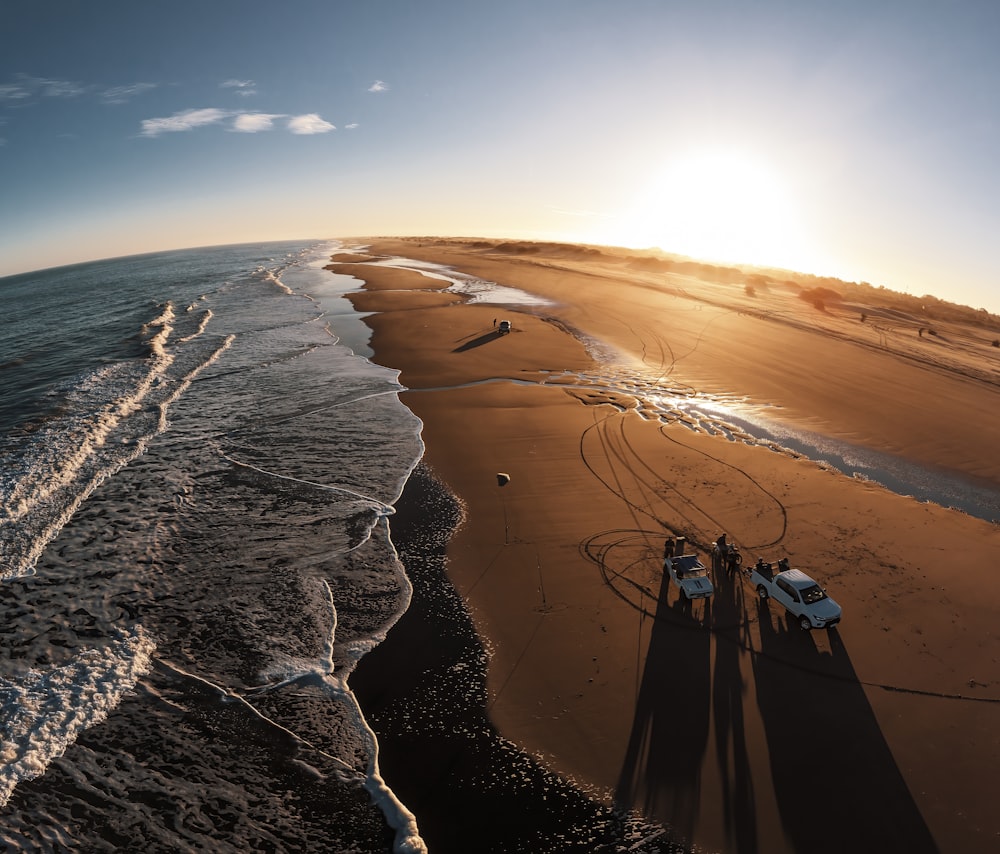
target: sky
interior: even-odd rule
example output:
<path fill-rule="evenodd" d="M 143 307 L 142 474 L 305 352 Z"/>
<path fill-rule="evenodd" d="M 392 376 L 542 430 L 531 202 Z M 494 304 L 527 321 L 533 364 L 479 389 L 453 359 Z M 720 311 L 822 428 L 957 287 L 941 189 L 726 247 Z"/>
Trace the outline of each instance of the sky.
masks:
<path fill-rule="evenodd" d="M 483 236 L 651 247 L 712 261 L 773 266 L 938 297 L 1000 314 L 1000 3 L 995 0 L 503 0 L 281 0 L 0 0 L 0 276 L 92 259 L 166 249 L 268 240 L 394 235 Z"/>

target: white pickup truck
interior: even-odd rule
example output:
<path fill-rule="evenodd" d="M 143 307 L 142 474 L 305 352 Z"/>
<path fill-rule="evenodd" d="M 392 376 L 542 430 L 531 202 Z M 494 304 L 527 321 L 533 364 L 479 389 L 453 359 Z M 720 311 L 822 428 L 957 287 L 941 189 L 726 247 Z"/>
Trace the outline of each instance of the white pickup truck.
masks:
<path fill-rule="evenodd" d="M 747 573 L 761 600 L 772 599 L 781 605 L 797 619 L 802 629 L 807 630 L 814 628 L 831 628 L 841 621 L 841 608 L 813 579 L 798 569 L 789 568 L 787 557 L 778 562 L 776 572 L 770 563 L 759 560 Z"/>
<path fill-rule="evenodd" d="M 714 592 L 714 587 L 708 573 L 707 567 L 693 554 L 684 554 L 664 558 L 664 567 L 679 588 L 682 596 L 690 600 L 710 597 Z"/>

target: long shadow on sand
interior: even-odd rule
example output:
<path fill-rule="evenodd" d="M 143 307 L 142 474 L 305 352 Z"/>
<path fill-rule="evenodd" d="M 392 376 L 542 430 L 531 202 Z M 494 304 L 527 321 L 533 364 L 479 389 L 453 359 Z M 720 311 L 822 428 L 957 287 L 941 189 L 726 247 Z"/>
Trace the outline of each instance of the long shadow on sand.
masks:
<path fill-rule="evenodd" d="M 457 353 L 464 352 L 479 347 L 501 338 L 506 333 L 501 333 L 496 330 L 491 330 L 453 349 L 452 352 Z"/>
<path fill-rule="evenodd" d="M 875 852 L 904 851 L 914 854 L 938 850 L 888 746 L 837 629 L 829 630 L 830 653 L 819 650 L 811 633 L 803 632 L 788 618 L 773 619 L 766 602 L 759 603 L 761 650 L 752 656 L 757 699 L 768 745 L 774 790 L 784 830 L 796 852 Z"/>
<path fill-rule="evenodd" d="M 719 569 L 714 576 L 716 589 L 713 599 L 713 624 L 716 634 L 712 705 L 717 758 L 722 800 L 721 805 L 727 849 L 742 854 L 756 854 L 758 849 L 756 809 L 750 761 L 746 738 L 744 702 L 745 694 L 741 663 L 745 654 L 747 625 L 743 586 L 738 572 L 731 574 Z"/>
<path fill-rule="evenodd" d="M 680 597 L 672 608 L 668 603 L 669 576 L 664 572 L 636 706 L 634 722 L 615 796 L 615 803 L 623 809 L 635 808 L 643 814 L 669 823 L 685 842 L 691 840 L 699 812 L 701 768 L 708 740 L 710 719 L 710 656 L 711 634 L 692 614 L 691 603 Z M 706 603 L 706 620 L 710 606 Z"/>

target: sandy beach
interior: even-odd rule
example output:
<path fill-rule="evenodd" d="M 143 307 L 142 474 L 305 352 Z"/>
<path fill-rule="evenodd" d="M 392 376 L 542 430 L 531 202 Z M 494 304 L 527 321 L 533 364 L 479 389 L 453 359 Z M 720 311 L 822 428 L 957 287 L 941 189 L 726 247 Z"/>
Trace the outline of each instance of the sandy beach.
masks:
<path fill-rule="evenodd" d="M 715 852 L 992 851 L 1000 844 L 1000 817 L 994 807 L 1000 765 L 998 643 L 1000 526 L 992 521 L 893 492 L 864 478 L 848 477 L 801 454 L 743 440 L 739 429 L 703 430 L 675 400 L 724 406 L 727 401 L 756 407 L 771 420 L 890 456 L 991 492 L 1000 489 L 1000 349 L 990 345 L 997 332 L 957 321 L 930 322 L 884 305 L 860 305 L 847 298 L 818 307 L 776 282 L 757 287 L 659 268 L 632 254 L 585 247 L 428 239 L 375 239 L 329 268 L 366 282 L 352 300 L 373 330 L 374 361 L 400 370 L 404 403 L 423 421 L 424 467 L 400 502 L 401 557 L 412 556 L 416 604 L 351 680 L 380 738 L 385 779 L 413 810 L 431 851 L 459 850 L 486 815 L 505 828 L 492 845 L 463 850 L 588 850 L 579 846 L 532 848 L 532 833 L 573 821 L 578 805 L 566 792 L 548 803 L 497 800 L 480 740 L 401 727 L 389 712 L 420 695 L 420 667 L 436 657 L 444 670 L 456 667 L 448 650 L 483 648 L 487 682 L 468 697 L 466 732 L 487 730 L 526 753 L 556 793 L 563 780 L 615 815 L 634 814 L 669 830 L 660 841 Z M 761 601 L 743 574 L 715 573 L 715 596 L 691 603 L 661 569 L 665 538 L 680 537 L 708 564 L 711 544 L 722 531 L 740 547 L 745 564 L 785 557 L 818 580 L 844 609 L 836 629 L 805 632 L 775 604 Z M 449 283 L 371 261 L 391 257 L 418 259 L 543 297 L 549 304 L 497 306 L 442 290 Z M 462 799 L 448 816 L 419 795 L 428 778 L 451 777 Z M 471 623 L 454 633 L 433 614 L 432 603 L 453 594 Z M 424 587 L 419 573 L 445 573 L 448 587 Z M 512 320 L 511 334 L 497 334 L 497 318 Z M 441 485 L 458 500 L 432 499 Z M 423 529 L 437 531 L 433 545 L 420 541 Z"/>

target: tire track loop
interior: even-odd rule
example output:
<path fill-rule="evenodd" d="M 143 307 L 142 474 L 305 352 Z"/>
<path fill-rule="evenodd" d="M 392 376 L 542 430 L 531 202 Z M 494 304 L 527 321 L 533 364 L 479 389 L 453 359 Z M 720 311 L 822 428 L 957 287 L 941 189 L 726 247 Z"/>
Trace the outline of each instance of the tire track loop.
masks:
<path fill-rule="evenodd" d="M 608 553 L 615 549 L 629 544 L 639 539 L 648 545 L 649 538 L 660 535 L 641 528 L 635 529 L 613 529 L 596 534 L 579 544 L 579 550 L 582 555 L 596 565 L 604 581 L 615 595 L 647 617 L 654 618 L 656 613 L 642 605 L 636 606 L 634 602 L 615 586 L 615 582 L 619 580 L 639 592 L 642 596 L 650 599 L 651 604 L 655 604 L 658 595 L 653 590 L 625 574 L 627 570 L 644 561 L 642 559 L 634 561 L 621 570 L 613 569 L 607 559 Z M 616 539 L 598 544 L 605 536 L 622 534 Z"/>
<path fill-rule="evenodd" d="M 640 613 L 640 619 L 664 619 L 663 615 L 645 606 L 645 600 L 655 603 L 658 597 L 654 591 L 628 574 L 629 570 L 647 561 L 649 553 L 656 554 L 653 543 L 660 535 L 639 525 L 640 514 L 647 516 L 665 530 L 671 530 L 655 510 L 650 494 L 686 520 L 696 530 L 701 531 L 691 517 L 658 493 L 647 477 L 642 476 L 638 470 L 640 466 L 666 485 L 686 505 L 695 509 L 711 522 L 722 527 L 714 517 L 661 478 L 636 450 L 626 434 L 626 421 L 618 412 L 598 420 L 595 412 L 595 423 L 581 434 L 580 445 L 581 459 L 597 480 L 625 503 L 637 525 L 636 529 L 614 529 L 597 534 L 580 544 L 580 552 L 598 568 L 604 582 L 618 598 Z M 748 603 L 757 599 L 747 593 L 746 577 L 740 572 L 735 593 L 738 617 L 734 623 L 691 625 L 679 622 L 676 627 L 694 631 L 710 631 L 718 640 L 734 644 L 742 650 L 756 656 L 762 656 L 786 666 L 837 681 L 855 683 L 892 692 L 946 699 L 999 703 L 998 699 L 921 690 L 818 670 L 766 653 L 755 644 L 751 631 L 752 620 Z M 688 450 L 692 450 L 742 475 L 775 503 L 781 515 L 781 532 L 774 540 L 748 548 L 765 548 L 780 544 L 787 532 L 787 510 L 782 502 L 745 470 L 668 436 L 661 424 L 661 435 Z M 645 544 L 646 554 L 620 568 L 613 568 L 609 555 L 613 550 L 628 546 L 637 540 Z M 596 435 L 603 458 L 611 473 L 612 482 L 600 474 L 585 450 L 586 437 L 592 432 Z M 630 496 L 626 478 L 621 475 L 624 470 L 640 494 L 639 501 Z M 706 551 L 708 546 L 695 537 L 688 537 L 690 542 Z M 621 587 L 630 588 L 639 594 L 638 604 Z M 619 535 L 613 540 L 598 544 L 599 540 L 612 534 Z"/>
<path fill-rule="evenodd" d="M 659 381 L 672 374 L 678 361 L 696 351 L 710 325 L 732 314 L 741 314 L 733 309 L 725 309 L 704 323 L 688 352 L 678 358 L 668 339 L 648 327 L 641 329 L 657 342 L 660 355 L 659 374 L 654 381 Z M 778 506 L 782 519 L 781 533 L 772 541 L 747 547 L 752 548 L 769 548 L 782 542 L 787 532 L 787 510 L 780 500 L 746 471 L 706 452 L 691 447 L 668 435 L 661 425 L 660 432 L 665 438 L 688 450 L 695 451 L 712 460 L 741 474 Z M 625 436 L 623 422 L 621 432 L 623 442 L 628 445 L 633 455 L 643 466 L 686 504 L 695 508 L 721 531 L 727 527 L 720 522 L 656 473 L 634 449 Z M 647 351 L 646 336 L 619 315 L 611 316 L 628 329 L 642 344 L 642 363 L 650 367 L 646 357 Z M 672 510 L 691 522 L 690 517 L 683 513 L 672 503 L 663 499 Z M 706 550 L 710 548 L 708 544 L 688 538 L 690 541 Z M 694 395 L 698 391 L 692 386 L 684 384 Z M 655 520 L 665 527 L 664 521 L 654 516 Z M 669 367 L 665 355 L 665 351 L 669 352 Z M 624 458 L 620 457 L 623 463 L 628 466 Z"/>
<path fill-rule="evenodd" d="M 781 532 L 774 540 L 758 544 L 746 545 L 747 549 L 761 549 L 773 547 L 781 543 L 787 534 L 788 524 L 787 508 L 782 501 L 765 487 L 747 471 L 734 464 L 713 455 L 703 450 L 695 448 L 682 442 L 678 439 L 667 434 L 665 428 L 670 425 L 664 424 L 659 429 L 664 438 L 692 452 L 697 453 L 741 475 L 763 494 L 769 498 L 777 507 L 781 517 Z M 726 526 L 719 525 L 722 530 Z"/>
<path fill-rule="evenodd" d="M 609 313 L 609 317 L 619 323 L 633 335 L 639 343 L 641 352 L 640 361 L 647 367 L 659 372 L 653 379 L 654 383 L 659 382 L 672 374 L 678 360 L 668 339 L 647 327 L 639 329 L 620 315 L 613 313 Z M 655 341 L 659 352 L 659 364 L 652 364 L 649 355 L 649 349 L 647 341 L 650 337 Z M 685 383 L 680 383 L 692 394 L 696 394 L 696 388 Z"/>
<path fill-rule="evenodd" d="M 708 631 L 718 640 L 734 644 L 743 651 L 795 670 L 835 681 L 919 697 L 1000 705 L 1000 698 L 974 696 L 953 692 L 938 692 L 825 671 L 765 652 L 754 643 L 750 629 L 753 621 L 747 603 L 758 601 L 748 588 L 745 577 L 741 572 L 736 594 L 740 619 L 735 624 L 692 624 L 685 622 L 670 622 L 675 629 L 690 631 Z M 640 613 L 643 618 L 662 620 L 670 617 L 647 608 L 642 602 L 646 598 L 656 602 L 656 594 L 649 588 L 624 573 L 641 561 L 634 561 L 620 570 L 613 569 L 608 558 L 610 552 L 640 538 L 646 540 L 654 534 L 644 529 L 611 529 L 594 535 L 580 544 L 580 553 L 597 566 L 602 577 L 615 596 Z M 617 586 L 616 581 L 628 586 L 640 594 L 639 605 Z M 621 535 L 614 539 L 597 545 L 601 539 L 613 535 Z"/>
<path fill-rule="evenodd" d="M 579 450 L 581 460 L 594 477 L 610 492 L 617 497 L 625 504 L 637 525 L 637 529 L 642 529 L 639 519 L 639 514 L 647 516 L 659 525 L 663 530 L 676 533 L 667 521 L 660 517 L 654 509 L 652 503 L 645 494 L 646 489 L 656 497 L 656 490 L 638 476 L 625 458 L 620 446 L 612 447 L 612 438 L 609 434 L 608 422 L 615 418 L 620 418 L 621 412 L 599 419 L 595 412 L 595 423 L 582 432 L 580 439 Z M 600 473 L 595 466 L 595 462 L 589 456 L 585 446 L 587 439 L 592 433 L 596 437 L 601 457 L 606 464 L 613 482 Z M 645 502 L 645 506 L 631 499 L 620 474 L 621 468 L 633 477 L 637 488 Z M 670 503 L 666 502 L 671 509 L 684 518 L 694 527 L 693 521 Z M 621 464 L 616 466 L 615 459 Z M 631 449 L 626 441 L 625 446 Z"/>
<path fill-rule="evenodd" d="M 637 514 L 648 516 L 664 530 L 676 535 L 684 534 L 689 542 L 705 551 L 711 550 L 711 529 L 726 530 L 726 525 L 668 481 L 650 465 L 636 449 L 626 432 L 626 420 L 617 413 L 598 421 L 581 434 L 580 447 L 581 459 L 592 474 L 602 485 L 630 507 L 633 517 L 638 522 Z M 685 449 L 695 451 L 740 473 L 778 505 L 782 518 L 781 534 L 774 540 L 754 548 L 761 548 L 777 544 L 784 538 L 787 528 L 787 514 L 781 502 L 746 472 L 707 453 L 690 447 L 667 435 L 661 426 L 660 431 L 662 435 Z M 585 446 L 587 437 L 592 431 L 597 435 L 604 460 L 614 479 L 613 483 L 600 473 L 588 455 Z M 618 473 L 623 470 L 627 472 L 640 496 L 637 500 Z M 667 506 L 674 517 L 669 521 L 663 518 L 657 504 Z M 701 522 L 684 508 L 690 508 L 702 517 Z M 664 490 L 677 497 L 672 500 L 663 494 Z M 608 423 L 618 416 L 616 424 Z M 648 476 L 642 474 L 644 469 Z"/>

